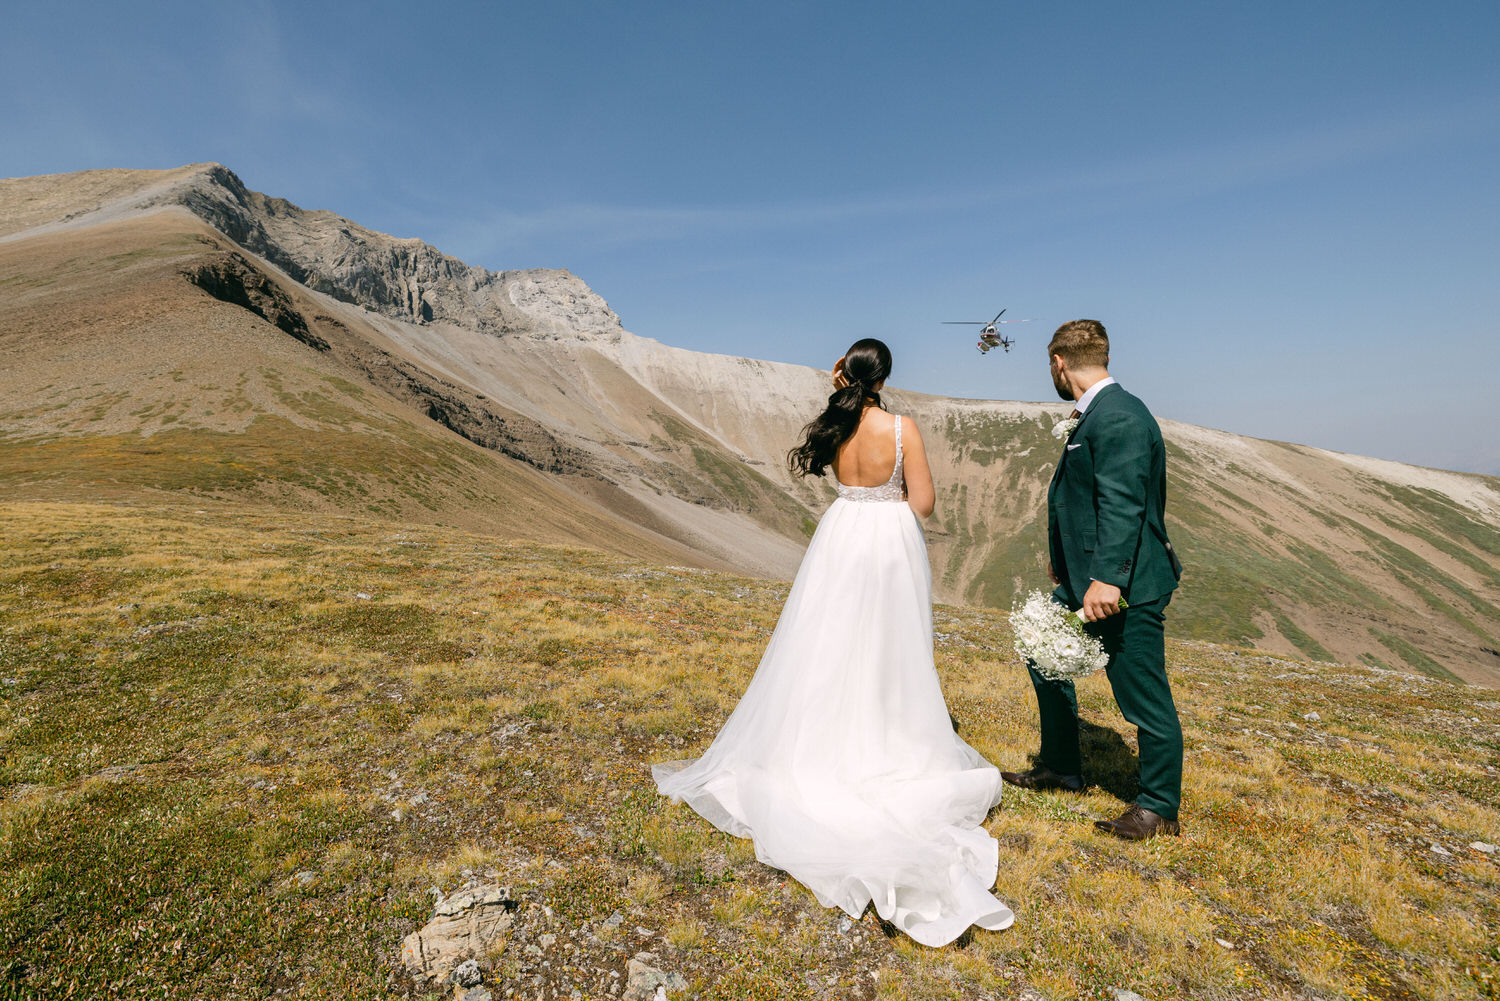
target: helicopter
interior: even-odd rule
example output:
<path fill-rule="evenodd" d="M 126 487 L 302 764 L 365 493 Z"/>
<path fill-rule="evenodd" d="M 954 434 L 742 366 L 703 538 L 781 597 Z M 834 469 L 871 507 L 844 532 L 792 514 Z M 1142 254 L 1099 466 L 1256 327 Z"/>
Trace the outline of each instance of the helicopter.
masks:
<path fill-rule="evenodd" d="M 1001 318 L 1007 310 L 1003 309 L 990 321 L 942 321 L 948 325 L 977 325 L 982 327 L 977 346 L 982 355 L 997 347 L 1002 347 L 1007 354 L 1015 342 L 1013 338 L 1007 337 L 997 331 L 999 324 L 1032 322 L 1030 319 L 1019 320 L 1015 319 L 1003 320 Z"/>

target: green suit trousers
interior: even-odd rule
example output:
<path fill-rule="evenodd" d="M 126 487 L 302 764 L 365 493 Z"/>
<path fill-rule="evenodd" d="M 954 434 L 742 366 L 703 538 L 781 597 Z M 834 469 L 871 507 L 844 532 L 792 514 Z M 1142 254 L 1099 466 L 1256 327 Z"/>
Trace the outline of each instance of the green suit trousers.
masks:
<path fill-rule="evenodd" d="M 1138 728 L 1139 792 L 1135 803 L 1169 820 L 1177 820 L 1181 797 L 1183 734 L 1165 670 L 1164 611 L 1171 598 L 1170 593 L 1151 602 L 1130 605 L 1122 612 L 1085 628 L 1101 640 L 1111 659 L 1106 671 L 1116 702 L 1125 719 Z M 1076 693 L 1073 682 L 1048 679 L 1028 665 L 1039 704 L 1041 740 L 1040 761 L 1060 774 L 1082 775 Z"/>

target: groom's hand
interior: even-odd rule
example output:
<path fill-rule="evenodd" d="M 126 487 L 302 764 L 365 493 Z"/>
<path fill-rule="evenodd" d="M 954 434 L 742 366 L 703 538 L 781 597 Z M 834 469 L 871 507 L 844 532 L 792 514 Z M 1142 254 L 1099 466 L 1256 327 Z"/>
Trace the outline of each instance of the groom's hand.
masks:
<path fill-rule="evenodd" d="M 1084 597 L 1081 617 L 1087 622 L 1095 622 L 1119 613 L 1120 588 L 1095 580 L 1090 585 Z"/>
<path fill-rule="evenodd" d="M 1061 583 L 1050 560 L 1047 562 L 1047 573 L 1049 578 L 1054 585 L 1057 585 Z"/>

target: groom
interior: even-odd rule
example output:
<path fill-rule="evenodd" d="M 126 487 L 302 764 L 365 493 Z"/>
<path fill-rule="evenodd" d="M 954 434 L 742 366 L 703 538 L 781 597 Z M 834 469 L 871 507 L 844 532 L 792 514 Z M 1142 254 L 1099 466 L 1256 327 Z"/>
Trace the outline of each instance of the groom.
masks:
<path fill-rule="evenodd" d="M 1138 728 L 1140 794 L 1117 820 L 1095 821 L 1099 829 L 1132 841 L 1178 833 L 1183 749 L 1181 729 L 1165 670 L 1163 614 L 1182 571 L 1164 531 L 1165 453 L 1159 427 L 1145 405 L 1108 376 L 1109 344 L 1104 325 L 1084 318 L 1060 326 L 1048 346 L 1053 382 L 1062 399 L 1076 402 L 1077 423 L 1068 438 L 1048 492 L 1050 574 L 1057 587 L 1053 597 L 1078 611 L 1111 656 L 1106 672 L 1122 715 Z M 1077 703 L 1073 682 L 1050 680 L 1028 666 L 1039 704 L 1041 739 L 1039 765 L 1025 773 L 1001 772 L 1005 782 L 1028 789 L 1082 790 Z"/>

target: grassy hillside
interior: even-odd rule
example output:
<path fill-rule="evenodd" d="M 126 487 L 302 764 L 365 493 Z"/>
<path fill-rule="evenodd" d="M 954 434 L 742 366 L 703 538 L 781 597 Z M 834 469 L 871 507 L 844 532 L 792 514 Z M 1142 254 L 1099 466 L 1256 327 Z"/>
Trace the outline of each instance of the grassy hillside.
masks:
<path fill-rule="evenodd" d="M 10 498 L 119 500 L 184 493 L 193 504 L 227 499 L 412 522 L 451 524 L 487 533 L 590 544 L 648 559 L 698 563 L 695 552 L 581 495 L 573 478 L 549 475 L 534 465 L 466 439 L 365 378 L 360 370 L 317 348 L 347 335 L 347 327 L 319 312 L 306 290 L 248 270 L 242 279 L 263 281 L 254 309 L 214 297 L 188 279 L 233 257 L 229 241 L 191 216 L 164 213 L 0 245 L 0 280 L 7 306 L 0 333 L 8 363 L 0 372 L 0 480 Z M 295 328 L 292 337 L 272 320 Z"/>
<path fill-rule="evenodd" d="M 1173 478 L 1168 524 L 1175 543 L 1188 557 L 1192 573 L 1179 615 L 1184 629 L 1202 638 L 1275 646 L 1317 659 L 1351 660 L 1494 686 L 1500 664 L 1500 609 L 1493 597 L 1500 589 L 1500 526 L 1437 490 L 1418 488 L 1369 475 L 1326 477 L 1327 459 L 1316 450 L 1275 442 L 1258 443 L 1295 477 L 1308 468 L 1324 475 L 1321 486 L 1257 476 L 1231 463 L 1221 474 L 1188 451 L 1168 443 Z"/>
<path fill-rule="evenodd" d="M 460 532 L 251 508 L 4 503 L 0 521 L 0 998 L 122 997 L 373 998 L 410 993 L 395 964 L 399 940 L 430 915 L 432 887 L 448 892 L 476 873 L 513 885 L 522 903 L 511 938 L 490 960 L 489 983 L 524 997 L 602 997 L 631 954 L 649 945 L 697 998 L 1109 998 L 1116 987 L 1154 998 L 1500 998 L 1500 863 L 1469 844 L 1500 841 L 1500 704 L 1486 692 L 1380 669 L 1313 664 L 1192 642 L 1168 647 L 1187 738 L 1185 837 L 1134 845 L 1103 839 L 1089 825 L 1132 796 L 1133 742 L 1099 678 L 1082 685 L 1093 784 L 1084 796 L 1009 794 L 987 824 L 1002 846 L 998 894 L 1017 909 L 1015 928 L 937 951 L 883 936 L 869 917 L 849 929 L 735 841 L 653 794 L 648 764 L 701 750 L 749 680 L 786 588 L 781 584 Z M 1021 765 L 1034 742 L 1034 707 L 999 614 L 984 609 L 939 608 L 938 669 L 961 733 L 996 764 Z"/>

